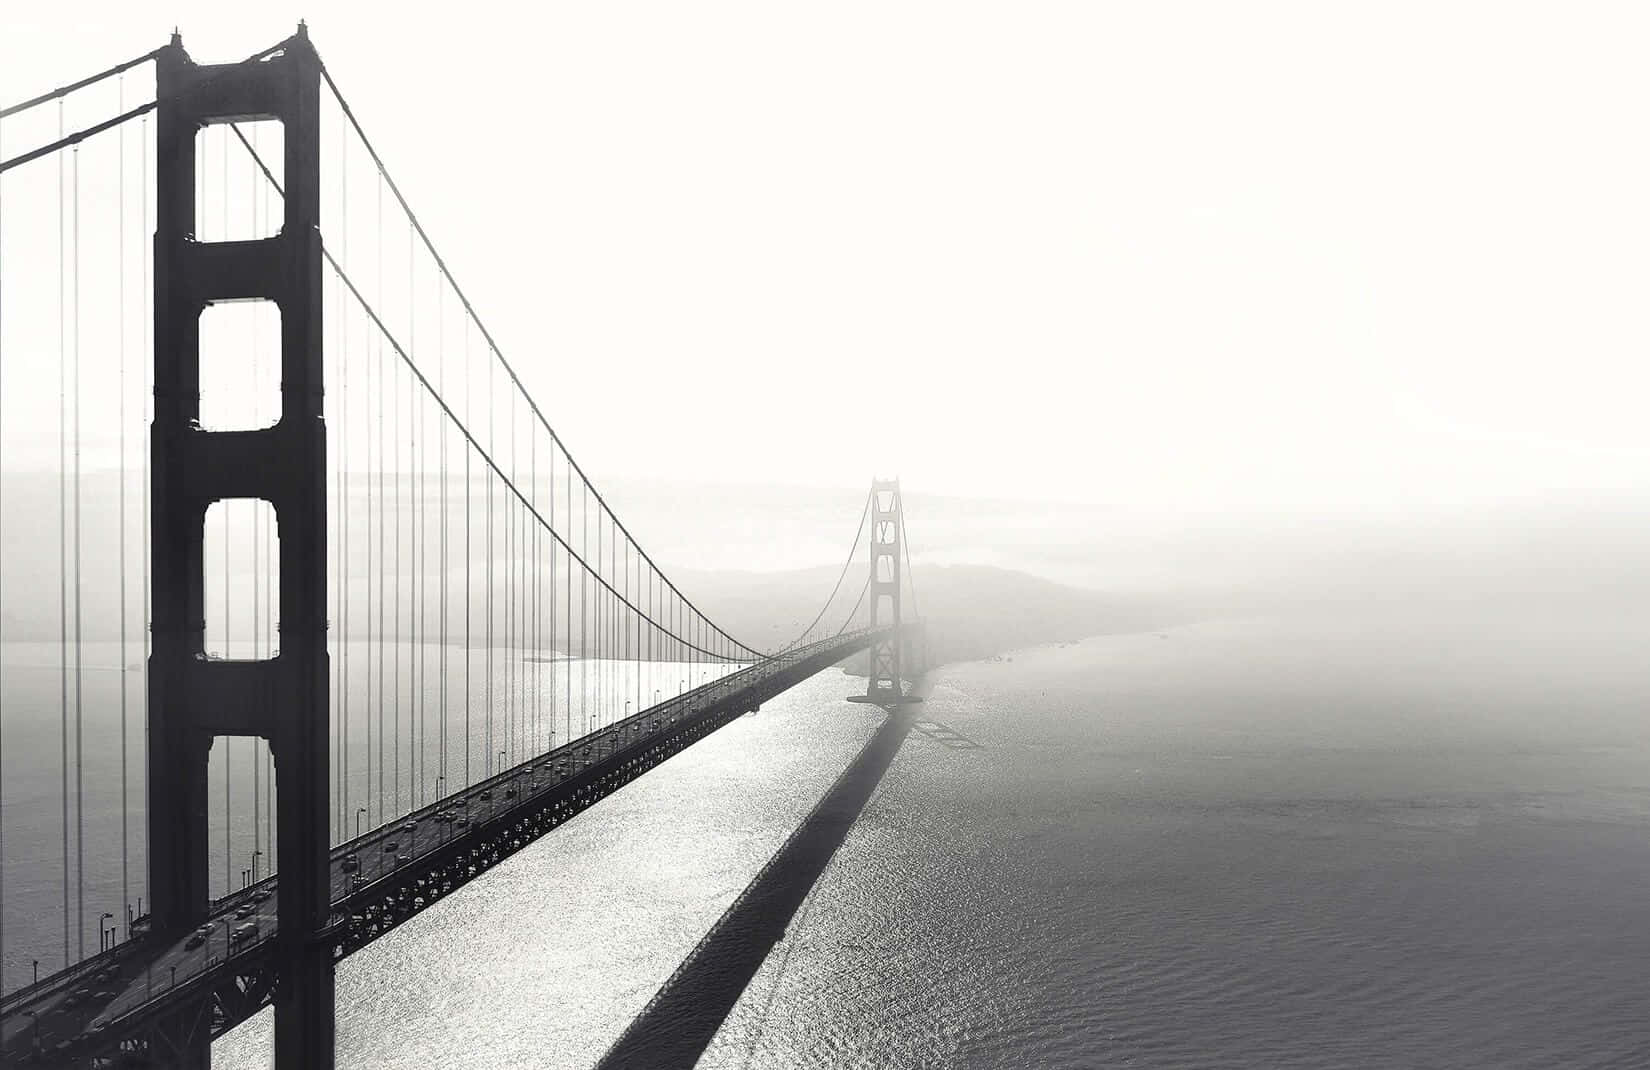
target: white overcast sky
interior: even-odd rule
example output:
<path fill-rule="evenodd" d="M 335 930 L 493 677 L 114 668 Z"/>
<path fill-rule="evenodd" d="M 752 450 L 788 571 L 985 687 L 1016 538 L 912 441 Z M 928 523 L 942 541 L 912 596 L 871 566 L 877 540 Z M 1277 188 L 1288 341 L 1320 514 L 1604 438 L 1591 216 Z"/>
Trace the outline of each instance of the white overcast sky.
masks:
<path fill-rule="evenodd" d="M 552 419 L 593 474 L 851 486 L 883 472 L 920 491 L 1130 503 L 1389 504 L 1615 496 L 1644 488 L 1650 463 L 1645 363 L 1650 337 L 1650 7 L 1623 3 L 755 3 L 366 4 L 76 2 L 0 4 L 0 99 L 9 103 L 160 43 L 176 23 L 197 61 L 235 60 L 289 33 L 300 17 L 455 271 Z"/>

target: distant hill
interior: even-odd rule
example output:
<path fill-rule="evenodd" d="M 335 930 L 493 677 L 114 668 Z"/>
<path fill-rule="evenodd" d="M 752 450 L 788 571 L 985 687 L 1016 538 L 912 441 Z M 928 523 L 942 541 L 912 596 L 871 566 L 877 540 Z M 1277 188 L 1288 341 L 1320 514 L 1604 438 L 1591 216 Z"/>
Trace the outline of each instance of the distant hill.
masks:
<path fill-rule="evenodd" d="M 1015 649 L 1097 635 L 1156 629 L 1175 620 L 1173 609 L 1135 597 L 1116 596 L 1062 585 L 1021 572 L 988 566 L 918 566 L 914 573 L 915 607 L 927 625 L 930 657 L 935 664 L 981 659 Z M 819 568 L 782 572 L 752 573 L 747 572 L 683 573 L 680 583 L 705 611 L 739 639 L 765 649 L 776 648 L 808 626 L 829 592 L 839 570 Z M 846 618 L 864 584 L 867 567 L 863 563 L 851 568 L 820 626 L 834 631 Z M 904 613 L 913 614 L 908 593 Z M 856 621 L 865 619 L 865 606 L 861 606 Z"/>

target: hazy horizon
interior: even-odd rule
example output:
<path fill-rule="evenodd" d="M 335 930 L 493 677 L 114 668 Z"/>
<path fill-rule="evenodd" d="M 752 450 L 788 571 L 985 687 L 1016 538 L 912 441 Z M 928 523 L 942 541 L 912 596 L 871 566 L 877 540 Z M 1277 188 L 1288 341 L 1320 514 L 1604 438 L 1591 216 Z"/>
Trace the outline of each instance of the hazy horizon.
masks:
<path fill-rule="evenodd" d="M 1650 7 L 1635 3 L 973 2 L 388 5 L 74 0 L 0 12 L 0 108 L 164 45 L 175 26 L 192 63 L 228 65 L 284 40 L 286 54 L 234 67 L 291 127 L 192 85 L 145 114 L 0 174 L 0 983 L 4 1056 L 152 1041 L 143 1014 L 212 1024 L 183 1047 L 219 1066 L 454 1066 L 700 1066 L 1278 1070 L 1650 1066 L 1650 720 L 1649 196 Z M 149 101 L 172 53 L 0 120 L 0 162 Z M 200 312 L 197 367 L 186 303 L 204 263 L 240 283 Z M 271 968 L 231 1000 L 214 981 L 269 947 Z M 276 1052 L 271 1019 L 319 995 L 335 1030 L 296 1017 Z M 76 976 L 91 937 L 114 941 L 110 969 Z M 311 970 L 322 940 L 337 943 L 336 992 Z M 165 544 L 148 546 L 149 466 Z M 153 560 L 163 581 L 153 631 L 144 586 Z M 121 931 L 147 905 L 162 929 Z"/>

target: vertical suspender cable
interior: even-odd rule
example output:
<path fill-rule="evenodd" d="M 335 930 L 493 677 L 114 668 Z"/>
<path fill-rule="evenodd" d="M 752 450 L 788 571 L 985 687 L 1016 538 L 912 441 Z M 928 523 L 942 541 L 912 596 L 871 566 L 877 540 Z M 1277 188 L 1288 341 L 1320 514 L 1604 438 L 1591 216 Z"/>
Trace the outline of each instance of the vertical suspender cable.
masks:
<path fill-rule="evenodd" d="M 121 829 L 121 901 L 128 909 L 131 902 L 129 882 L 129 793 L 128 789 L 127 582 L 127 423 L 126 346 L 127 323 L 125 241 L 125 150 L 126 130 L 123 124 L 119 132 L 117 190 L 118 201 L 117 222 L 118 336 L 118 467 L 118 606 L 119 664 L 117 676 L 119 681 Z M 118 80 L 118 111 L 125 113 L 123 73 Z"/>
<path fill-rule="evenodd" d="M 549 542 L 549 660 L 549 739 L 545 746 L 556 746 L 556 665 L 561 664 L 561 657 L 556 650 L 556 560 L 556 541 L 553 537 Z M 544 457 L 545 480 L 549 482 L 549 522 L 556 523 L 556 450 L 552 443 L 548 448 L 548 456 Z"/>
<path fill-rule="evenodd" d="M 564 674 L 565 678 L 566 700 L 564 711 L 564 743 L 571 743 L 573 738 L 572 725 L 573 694 L 572 685 L 572 640 L 573 628 L 572 613 L 573 561 L 570 551 L 566 556 L 566 570 L 567 574 L 564 593 L 566 629 L 564 635 L 564 644 L 567 657 Z M 567 514 L 566 529 L 570 539 L 572 532 L 572 519 L 573 501 L 571 464 L 569 460 L 565 482 L 567 503 Z"/>
<path fill-rule="evenodd" d="M 526 558 L 532 585 L 532 595 L 530 603 L 532 608 L 531 645 L 534 655 L 531 665 L 532 685 L 532 736 L 528 754 L 535 754 L 539 752 L 541 703 L 540 687 L 542 682 L 541 576 L 539 556 L 540 540 L 537 527 L 529 526 L 528 535 L 530 549 Z M 536 457 L 536 436 L 529 424 L 529 439 L 530 479 L 536 508 L 538 492 Z M 524 509 L 523 514 L 524 525 L 529 525 L 529 517 Z"/>
<path fill-rule="evenodd" d="M 350 538 L 350 416 L 349 399 L 348 324 L 341 300 L 337 310 L 339 363 L 339 451 L 340 457 L 339 532 L 339 558 L 340 616 L 338 634 L 339 668 L 339 760 L 338 839 L 349 838 L 349 820 L 352 813 L 349 805 L 350 681 L 350 650 L 352 635 L 350 624 L 350 551 L 353 544 Z M 344 125 L 340 119 L 339 172 L 339 227 L 342 252 L 346 263 L 348 242 L 347 209 L 347 156 Z"/>
<path fill-rule="evenodd" d="M 539 562 L 540 608 L 540 655 L 548 660 L 549 693 L 546 701 L 543 690 L 544 682 L 542 672 L 536 684 L 536 689 L 540 695 L 540 725 L 544 750 L 554 747 L 554 697 L 556 678 L 555 643 L 555 545 L 553 539 L 547 544 L 535 534 L 536 558 Z M 554 484 L 552 458 L 547 452 L 546 463 L 546 480 L 547 516 L 552 523 L 554 519 Z M 548 607 L 548 628 L 543 620 Z M 543 575 L 547 565 L 548 576 Z M 543 558 L 536 556 L 541 551 Z"/>
<path fill-rule="evenodd" d="M 581 509 L 581 531 L 582 535 L 580 585 L 580 637 L 581 659 L 580 688 L 581 736 L 588 734 L 590 726 L 589 710 L 591 701 L 590 668 L 591 649 L 588 605 L 589 567 L 589 515 L 588 500 L 589 484 L 584 482 Z"/>
<path fill-rule="evenodd" d="M 627 694 L 631 691 L 629 677 L 634 671 L 634 652 L 631 647 L 631 632 L 634 614 L 627 611 L 624 615 L 623 623 L 624 629 L 624 648 L 623 652 L 625 677 L 624 689 Z M 629 544 L 628 539 L 625 544 L 623 562 L 623 586 L 625 600 L 629 599 L 631 573 L 629 555 Z"/>
<path fill-rule="evenodd" d="M 448 689 L 447 670 L 448 593 L 449 582 L 447 553 L 449 532 L 448 511 L 447 429 L 444 424 L 440 427 L 438 446 L 439 485 L 438 512 L 440 528 L 438 564 L 441 581 L 438 603 L 439 623 L 438 678 L 440 697 L 438 709 L 439 755 L 437 765 L 438 782 L 441 786 L 438 796 L 452 791 L 446 780 L 448 769 L 448 741 L 447 726 Z M 437 289 L 437 378 L 444 393 L 445 387 L 444 290 Z"/>
<path fill-rule="evenodd" d="M 221 502 L 223 542 L 224 612 L 223 630 L 224 658 L 234 657 L 231 642 L 231 556 L 233 540 L 232 509 L 230 500 L 226 499 Z M 225 845 L 225 895 L 234 889 L 231 831 L 232 827 L 231 785 L 232 781 L 231 740 L 226 736 L 223 751 L 225 819 L 224 829 Z M 228 152 L 229 146 L 227 130 L 220 128 L 222 201 L 220 205 L 221 229 L 218 240 L 227 240 L 229 236 L 228 217 Z"/>
<path fill-rule="evenodd" d="M 493 476 L 492 467 L 487 468 L 487 549 L 485 553 L 485 582 L 488 588 L 485 603 L 487 610 L 487 622 L 482 630 L 482 641 L 487 652 L 482 680 L 482 711 L 487 717 L 487 760 L 485 766 L 489 777 L 493 772 Z M 493 453 L 493 364 L 488 361 L 487 370 L 487 453 Z"/>
<path fill-rule="evenodd" d="M 366 462 L 364 473 L 365 492 L 364 571 L 365 602 L 364 685 L 364 745 L 363 765 L 366 774 L 363 800 L 371 821 L 372 787 L 374 760 L 374 726 L 375 702 L 381 706 L 381 680 L 374 670 L 374 657 L 381 634 L 381 622 L 375 628 L 373 608 L 382 604 L 381 585 L 375 586 L 375 567 L 374 540 L 374 519 L 379 517 L 380 481 L 375 470 L 375 434 L 381 425 L 374 417 L 372 403 L 375 398 L 379 400 L 381 410 L 382 385 L 377 370 L 378 338 L 369 332 L 364 360 L 364 387 L 361 411 L 364 426 L 363 445 Z M 357 807 L 350 813 L 358 819 L 362 807 Z"/>
<path fill-rule="evenodd" d="M 377 630 L 378 692 L 377 712 L 378 718 L 378 742 L 377 751 L 379 824 L 385 821 L 384 703 L 385 635 L 385 523 L 387 512 L 385 507 L 384 478 L 386 462 L 384 448 L 384 363 L 383 343 L 381 338 L 374 340 L 378 366 L 376 397 L 379 403 L 375 428 L 378 442 L 378 497 L 376 511 L 378 526 L 378 626 Z M 378 304 L 382 307 L 383 271 L 382 240 L 382 177 L 377 182 L 377 224 L 375 230 L 375 240 L 377 251 L 377 270 Z"/>
<path fill-rule="evenodd" d="M 279 592 L 273 589 L 271 570 L 278 571 L 277 545 L 273 509 L 267 508 L 259 510 L 253 523 L 262 525 L 261 543 L 265 550 L 265 564 L 255 573 L 254 584 L 263 588 L 261 632 L 264 658 L 272 657 L 276 651 L 276 610 Z M 261 768 L 264 783 L 263 832 L 262 843 L 269 856 L 267 871 L 273 873 L 278 862 L 274 828 L 274 810 L 276 794 L 276 781 L 273 754 L 268 743 L 254 738 L 254 768 Z M 255 176 L 256 200 L 261 210 L 262 226 L 267 228 L 271 219 L 270 183 L 257 184 Z M 280 379 L 280 345 L 277 337 L 276 378 Z M 256 159 L 257 127 L 254 127 L 253 155 Z M 254 867 L 258 866 L 259 856 L 254 855 Z M 259 819 L 255 807 L 254 824 Z"/>
<path fill-rule="evenodd" d="M 262 635 L 262 571 L 264 547 L 260 545 L 263 528 L 260 510 L 253 508 L 252 513 L 252 584 L 251 659 L 262 657 L 260 642 Z M 251 737 L 253 866 L 252 878 L 256 880 L 261 851 L 260 799 L 261 761 L 258 736 Z M 260 336 L 257 317 L 253 316 L 250 325 L 251 346 L 253 426 L 261 426 L 261 371 Z M 253 236 L 261 234 L 258 208 L 261 177 L 255 173 L 251 177 L 252 185 L 250 203 Z M 259 129 L 253 125 L 254 152 Z M 334 662 L 329 668 L 335 675 L 338 666 Z"/>
<path fill-rule="evenodd" d="M 372 791 L 375 756 L 375 712 L 381 701 L 381 680 L 375 664 L 381 628 L 375 621 L 374 607 L 382 604 L 381 586 L 376 581 L 380 558 L 376 553 L 375 524 L 379 516 L 380 482 L 377 469 L 381 462 L 375 439 L 380 422 L 374 418 L 373 401 L 381 400 L 382 386 L 378 372 L 377 339 L 369 334 L 363 355 L 363 394 L 361 406 L 363 451 L 365 459 L 363 478 L 365 498 L 363 543 L 364 569 L 363 673 L 364 677 L 364 750 L 362 763 L 365 775 L 362 800 L 365 805 L 351 809 L 352 818 L 358 822 L 363 809 L 371 822 Z"/>
<path fill-rule="evenodd" d="M 145 719 L 147 724 L 150 640 L 150 588 L 149 579 L 150 531 L 149 450 L 146 442 L 140 452 L 140 466 L 142 487 L 142 574 L 141 579 L 143 594 L 143 659 L 142 682 Z M 141 234 L 148 235 L 149 179 L 148 154 L 148 114 L 142 117 L 140 138 Z M 142 295 L 150 296 L 150 280 L 151 256 L 140 252 L 142 268 Z M 142 732 L 139 737 L 143 753 L 142 767 L 147 768 L 147 734 Z M 148 822 L 144 821 L 144 840 L 145 858 L 149 856 L 149 841 Z M 145 420 L 143 426 L 147 428 L 149 421 Z"/>
<path fill-rule="evenodd" d="M 393 604 L 393 633 L 391 638 L 393 653 L 392 717 L 394 732 L 392 752 L 394 783 L 392 794 L 393 811 L 397 817 L 402 813 L 401 800 L 401 736 L 400 703 L 402 679 L 401 651 L 404 635 L 402 616 L 402 487 L 403 473 L 399 470 L 401 462 L 401 385 L 405 376 L 396 368 L 391 407 L 392 425 L 389 434 L 397 470 L 392 475 L 394 492 L 393 521 L 395 530 L 393 572 L 395 581 Z"/>
<path fill-rule="evenodd" d="M 471 623 L 473 600 L 471 569 L 473 558 L 471 538 L 472 450 L 464 450 L 465 534 L 465 583 L 464 639 L 465 657 L 464 682 L 464 777 L 466 786 L 472 783 L 471 770 Z M 464 361 L 466 392 L 466 408 L 470 409 L 473 397 L 469 342 L 469 323 L 467 319 L 464 323 Z"/>
<path fill-rule="evenodd" d="M 512 648 L 515 619 L 515 569 L 514 556 L 515 528 L 511 500 L 507 495 L 505 502 L 503 530 L 504 542 L 504 600 L 504 733 L 505 749 L 512 765 L 515 757 L 514 691 L 516 655 Z M 516 483 L 515 458 L 515 437 L 516 427 L 514 398 L 508 403 L 509 415 L 511 481 Z"/>
<path fill-rule="evenodd" d="M 598 593 L 598 605 L 601 615 L 598 632 L 601 649 L 599 657 L 600 671 L 599 675 L 600 689 L 597 707 L 598 728 L 605 727 L 609 721 L 611 698 L 611 679 L 614 648 L 612 640 L 613 606 L 608 591 L 613 571 L 609 566 L 607 557 L 611 552 L 611 539 L 605 529 L 606 512 L 599 508 L 597 514 L 597 574 L 604 582 Z"/>
<path fill-rule="evenodd" d="M 66 268 L 68 246 L 66 228 L 67 194 L 65 158 L 59 154 L 58 241 L 59 459 L 59 540 L 60 588 L 59 593 L 60 637 L 60 756 L 62 775 L 63 909 L 64 966 L 70 965 L 70 902 L 69 891 L 70 863 L 68 745 L 68 547 L 67 478 L 68 466 L 67 443 L 67 291 Z M 63 102 L 58 100 L 59 136 L 63 133 Z"/>
<path fill-rule="evenodd" d="M 411 652 L 412 698 L 416 721 L 409 712 L 413 740 L 410 775 L 409 808 L 423 804 L 424 685 L 423 664 L 423 646 L 420 635 L 423 618 L 423 561 L 421 529 L 422 519 L 422 407 L 413 393 L 409 423 L 410 447 L 412 531 L 411 535 L 412 593 Z M 416 329 L 414 265 L 412 247 L 413 237 L 410 224 L 408 230 L 408 351 L 416 353 Z"/>
<path fill-rule="evenodd" d="M 72 162 L 74 175 L 73 224 L 73 300 L 74 316 L 73 347 L 74 537 L 75 600 L 74 605 L 75 713 L 75 797 L 78 957 L 84 959 L 85 883 L 84 879 L 83 702 L 82 551 L 82 445 L 80 405 L 80 348 L 82 323 L 80 313 L 80 272 L 81 262 L 79 192 L 79 145 L 73 148 Z"/>
<path fill-rule="evenodd" d="M 4 435 L 3 307 L 4 281 L 3 267 L 4 229 L 3 224 L 4 178 L 0 173 L 0 451 L 3 451 Z M 4 917 L 5 913 L 4 868 L 0 863 L 0 965 L 5 962 Z M 0 767 L 3 767 L 4 741 L 4 665 L 0 662 Z M 0 859 L 4 859 L 4 785 L 0 782 Z M 0 472 L 0 532 L 4 525 L 4 491 L 3 472 Z M 4 641 L 4 618 L 0 615 L 0 648 Z M 0 996 L 5 992 L 3 967 L 0 967 Z M 0 605 L 4 604 L 3 577 L 0 577 Z M 0 158 L 4 158 L 3 139 L 0 139 Z"/>

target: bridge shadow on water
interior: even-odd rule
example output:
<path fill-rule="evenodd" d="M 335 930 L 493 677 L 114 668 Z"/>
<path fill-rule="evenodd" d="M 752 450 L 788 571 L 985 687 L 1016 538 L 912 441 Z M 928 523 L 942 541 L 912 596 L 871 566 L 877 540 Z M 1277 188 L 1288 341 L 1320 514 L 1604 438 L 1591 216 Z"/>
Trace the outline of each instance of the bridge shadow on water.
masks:
<path fill-rule="evenodd" d="M 697 1062 L 768 955 L 785 936 L 789 924 L 855 822 L 911 730 L 913 714 L 908 710 L 889 715 L 818 803 L 615 1042 L 598 1065 L 598 1070 L 637 1070 L 641 1068 L 692 1068 Z"/>

